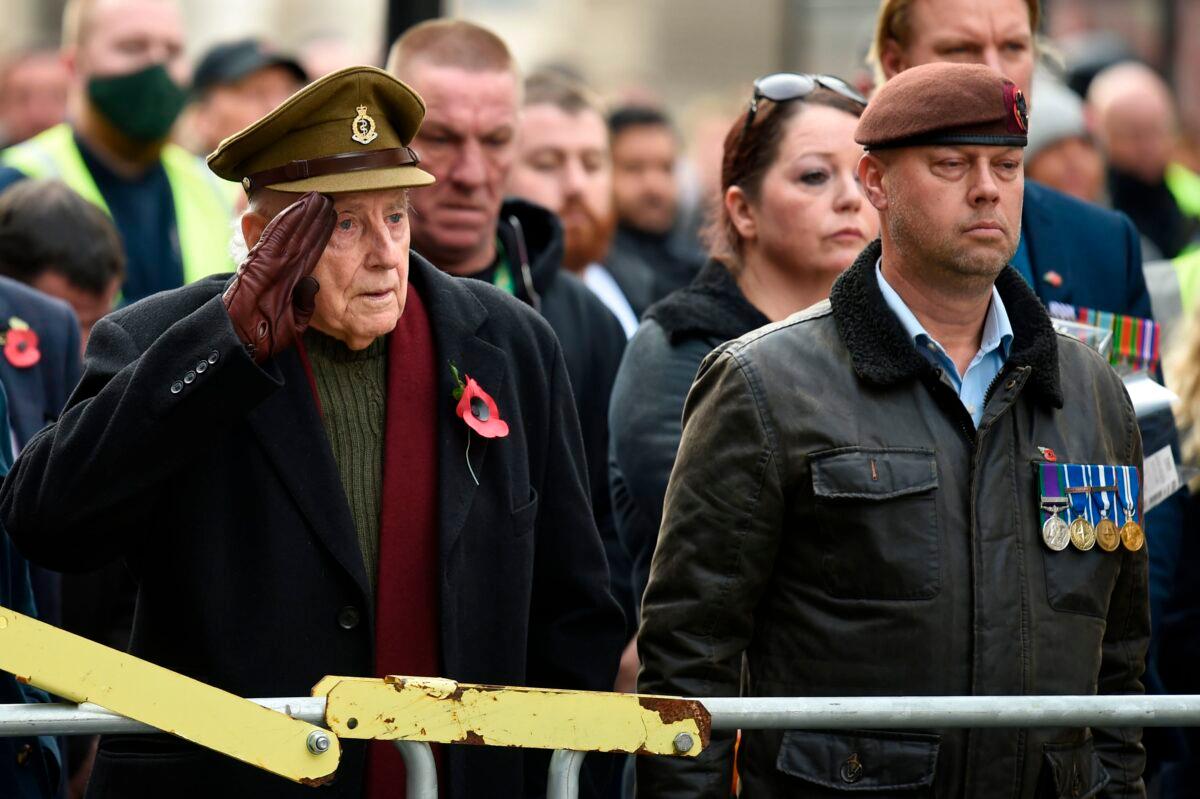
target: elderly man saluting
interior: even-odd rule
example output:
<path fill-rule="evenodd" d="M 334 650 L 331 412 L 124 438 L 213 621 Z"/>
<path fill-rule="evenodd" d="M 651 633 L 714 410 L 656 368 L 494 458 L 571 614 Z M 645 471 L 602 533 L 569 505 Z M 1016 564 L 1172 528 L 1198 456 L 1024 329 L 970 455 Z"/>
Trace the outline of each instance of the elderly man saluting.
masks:
<path fill-rule="evenodd" d="M 1010 263 L 1019 238 L 1027 116 L 1018 87 L 982 65 L 932 64 L 905 71 L 884 85 L 860 120 L 855 139 L 869 150 L 858 165 L 863 192 L 880 213 L 883 233 L 834 284 L 829 300 L 720 348 L 705 360 L 687 401 L 684 430 L 642 611 L 640 690 L 691 695 L 821 696 L 1111 694 L 1139 693 L 1149 629 L 1147 570 L 1138 487 L 1142 453 L 1134 414 L 1119 378 L 1098 354 L 1072 338 L 1057 336 L 1036 296 Z M 745 796 L 947 796 L 983 799 L 1052 796 L 1144 796 L 1140 730 L 1053 728 L 1028 730 L 818 731 L 745 731 L 736 757 Z M 728 797 L 733 741 L 714 734 L 712 747 L 695 760 L 640 759 L 638 794 L 659 797 Z"/>
<path fill-rule="evenodd" d="M 89 569 L 123 557 L 140 583 L 132 653 L 244 696 L 305 695 L 322 675 L 441 674 L 465 681 L 595 689 L 611 688 L 623 640 L 621 615 L 610 595 L 604 556 L 590 509 L 579 427 L 558 340 L 537 313 L 485 283 L 453 280 L 409 250 L 408 190 L 433 182 L 408 146 L 424 115 L 423 101 L 408 87 L 379 69 L 358 66 L 327 75 L 221 145 L 208 161 L 218 176 L 242 182 L 250 197 L 241 228 L 252 249 L 233 278 L 215 277 L 144 300 L 105 318 L 93 330 L 81 384 L 60 420 L 31 440 L 6 481 L 0 503 L 4 523 L 24 554 L 39 563 L 63 570 Z M 90 789 L 91 796 L 308 796 L 310 791 L 165 736 L 112 736 L 102 740 Z M 513 797 L 536 792 L 548 758 L 485 747 L 452 747 L 439 754 L 451 797 Z M 403 795 L 402 767 L 385 744 L 346 749 L 331 797 Z"/>

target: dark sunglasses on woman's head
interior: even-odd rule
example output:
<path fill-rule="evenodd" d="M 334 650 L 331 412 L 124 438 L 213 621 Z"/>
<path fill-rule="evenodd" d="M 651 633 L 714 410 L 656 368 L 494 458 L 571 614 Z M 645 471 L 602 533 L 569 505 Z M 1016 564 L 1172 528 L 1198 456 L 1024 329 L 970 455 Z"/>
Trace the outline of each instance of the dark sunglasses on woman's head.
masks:
<path fill-rule="evenodd" d="M 791 73 L 774 73 L 757 79 L 754 83 L 754 93 L 750 102 L 746 122 L 743 129 L 743 137 L 753 123 L 758 109 L 759 100 L 765 99 L 779 103 L 804 98 L 819 88 L 827 89 L 865 107 L 867 103 L 866 98 L 845 81 L 837 77 L 828 75 Z"/>

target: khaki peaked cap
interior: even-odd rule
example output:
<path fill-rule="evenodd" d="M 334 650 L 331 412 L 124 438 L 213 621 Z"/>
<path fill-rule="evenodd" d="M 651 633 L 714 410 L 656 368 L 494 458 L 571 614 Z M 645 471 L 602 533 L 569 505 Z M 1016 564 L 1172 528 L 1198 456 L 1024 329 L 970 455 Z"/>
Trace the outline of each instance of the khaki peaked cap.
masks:
<path fill-rule="evenodd" d="M 905 70 L 885 83 L 871 100 L 856 129 L 855 140 L 869 150 L 915 146 L 964 144 L 1025 147 L 1027 143 L 1028 120 L 1026 100 L 1016 85 L 987 66 L 975 64 L 932 63 Z"/>
<path fill-rule="evenodd" d="M 283 191 L 336 193 L 425 186 L 434 183 L 434 177 L 417 166 L 417 154 L 408 147 L 424 118 L 425 106 L 419 95 L 389 73 L 371 66 L 354 66 L 330 73 L 298 91 L 263 118 L 221 142 L 206 160 L 211 170 L 221 178 L 241 183 L 247 191 L 263 187 Z"/>

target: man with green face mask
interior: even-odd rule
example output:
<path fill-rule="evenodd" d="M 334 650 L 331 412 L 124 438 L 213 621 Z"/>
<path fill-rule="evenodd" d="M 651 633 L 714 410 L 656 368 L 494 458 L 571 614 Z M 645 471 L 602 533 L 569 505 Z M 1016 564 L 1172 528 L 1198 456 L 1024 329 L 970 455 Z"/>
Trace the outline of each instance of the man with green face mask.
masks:
<path fill-rule="evenodd" d="M 0 190 L 23 178 L 58 178 L 111 215 L 126 249 L 127 275 L 121 294 L 125 303 L 231 268 L 228 245 L 234 190 L 211 175 L 202 162 L 168 141 L 171 129 L 187 98 L 181 11 L 174 0 L 68 0 L 64 13 L 62 56 L 72 73 L 68 121 L 0 154 Z"/>

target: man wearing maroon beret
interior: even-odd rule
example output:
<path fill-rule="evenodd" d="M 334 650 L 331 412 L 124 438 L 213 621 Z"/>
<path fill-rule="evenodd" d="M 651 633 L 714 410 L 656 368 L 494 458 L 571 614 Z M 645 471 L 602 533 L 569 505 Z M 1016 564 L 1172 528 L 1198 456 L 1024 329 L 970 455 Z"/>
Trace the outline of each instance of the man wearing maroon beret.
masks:
<path fill-rule="evenodd" d="M 864 193 L 881 215 L 881 235 L 834 284 L 829 300 L 715 350 L 703 363 L 685 408 L 684 429 L 642 610 L 640 691 L 705 696 L 1083 695 L 1140 693 L 1149 628 L 1146 549 L 1138 531 L 1114 542 L 1118 474 L 1134 480 L 1143 455 L 1136 422 L 1120 379 L 1099 355 L 1075 339 L 1057 336 L 1042 305 L 1010 262 L 1019 240 L 1027 117 L 1021 89 L 983 65 L 933 64 L 906 71 L 883 87 L 862 117 L 855 137 L 867 150 L 858 167 Z M 956 797 L 1145 796 L 1140 730 L 1062 727 L 1037 729 L 807 730 L 744 730 L 735 758 L 744 796 L 952 796 Z M 714 731 L 712 745 L 696 760 L 639 759 L 638 794 L 657 797 L 727 797 L 734 760 L 732 735 Z M 1128 481 L 1119 496 L 1133 499 L 1123 522 L 1142 518 Z M 1062 523 L 1059 514 L 1097 520 L 1095 530 Z"/>

